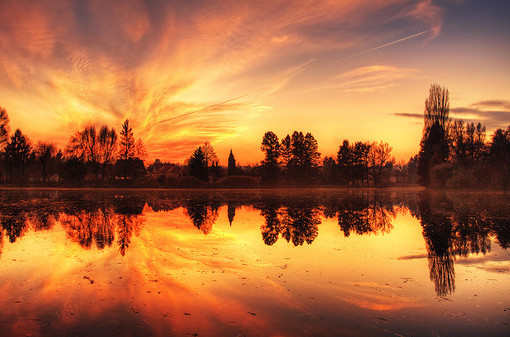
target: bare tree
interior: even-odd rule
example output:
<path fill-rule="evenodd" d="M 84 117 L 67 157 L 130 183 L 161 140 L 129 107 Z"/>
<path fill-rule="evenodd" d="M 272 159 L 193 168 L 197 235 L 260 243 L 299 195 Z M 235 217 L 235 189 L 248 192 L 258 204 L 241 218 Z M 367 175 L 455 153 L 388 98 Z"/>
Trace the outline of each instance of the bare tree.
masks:
<path fill-rule="evenodd" d="M 102 165 L 102 178 L 104 181 L 107 165 L 115 158 L 117 143 L 117 135 L 114 129 L 109 129 L 106 125 L 100 128 L 98 143 L 99 143 L 99 148 L 100 158 Z"/>
<path fill-rule="evenodd" d="M 109 129 L 106 125 L 100 128 L 98 143 L 99 145 L 99 155 L 100 159 L 103 164 L 108 164 L 114 159 L 116 151 L 118 137 L 114 129 Z"/>
<path fill-rule="evenodd" d="M 447 161 L 450 153 L 450 137 L 451 121 L 449 115 L 449 94 L 448 89 L 439 86 L 434 83 L 430 88 L 428 97 L 425 102 L 424 119 L 424 125 L 422 138 L 420 146 L 420 151 L 418 165 L 418 171 L 422 185 L 428 186 L 432 183 L 431 178 L 431 172 L 434 167 Z"/>
<path fill-rule="evenodd" d="M 81 160 L 90 162 L 95 163 L 99 163 L 99 137 L 97 134 L 95 126 L 88 126 L 81 131 L 76 132 L 74 136 L 72 136 L 67 147 L 67 152 L 70 156 L 75 157 Z"/>
<path fill-rule="evenodd" d="M 135 144 L 135 154 L 137 158 L 144 160 L 147 156 L 147 152 L 144 144 L 141 138 L 138 138 Z"/>
<path fill-rule="evenodd" d="M 372 172 L 372 176 L 376 185 L 379 185 L 385 169 L 390 168 L 395 163 L 395 159 L 391 156 L 392 149 L 390 145 L 386 143 L 381 141 L 382 142 L 371 144 L 369 152 L 369 166 Z"/>
<path fill-rule="evenodd" d="M 88 156 L 88 160 L 93 163 L 99 162 L 99 143 L 97 134 L 95 126 L 87 126 L 82 133 L 82 141 L 87 151 Z"/>
<path fill-rule="evenodd" d="M 436 84 L 432 84 L 430 88 L 429 93 L 429 97 L 426 99 L 425 104 L 424 118 L 425 120 L 424 130 L 429 131 L 433 124 L 437 123 L 445 132 L 448 131 L 450 121 L 449 114 L 449 92 L 447 88 Z"/>
<path fill-rule="evenodd" d="M 213 147 L 209 142 L 205 142 L 203 146 L 201 147 L 204 154 L 205 159 L 207 164 L 207 166 L 211 166 L 213 163 L 217 163 L 218 162 L 218 158 Z"/>

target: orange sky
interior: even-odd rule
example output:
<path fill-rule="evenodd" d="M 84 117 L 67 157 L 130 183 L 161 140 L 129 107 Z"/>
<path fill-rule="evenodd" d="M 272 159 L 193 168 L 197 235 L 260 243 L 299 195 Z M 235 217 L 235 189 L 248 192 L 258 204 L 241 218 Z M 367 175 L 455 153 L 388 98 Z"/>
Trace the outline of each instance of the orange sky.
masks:
<path fill-rule="evenodd" d="M 322 154 L 334 154 L 343 137 L 353 140 L 384 140 L 391 144 L 398 159 L 405 159 L 416 151 L 421 135 L 423 103 L 430 83 L 436 82 L 450 87 L 453 116 L 483 120 L 490 130 L 510 124 L 509 25 L 505 17 L 509 4 L 495 1 L 488 5 L 473 0 L 307 1 L 189 1 L 181 2 L 129 0 L 121 1 L 41 1 L 3 0 L 0 5 L 0 105 L 8 110 L 12 129 L 21 128 L 33 141 L 50 140 L 63 147 L 71 134 L 88 123 L 107 124 L 119 128 L 125 117 L 133 121 L 135 136 L 144 139 L 150 159 L 183 161 L 197 145 L 207 140 L 214 145 L 223 164 L 231 147 L 242 164 L 254 163 L 263 158 L 258 146 L 265 130 L 272 130 L 281 137 L 295 129 L 311 132 L 317 137 Z"/>

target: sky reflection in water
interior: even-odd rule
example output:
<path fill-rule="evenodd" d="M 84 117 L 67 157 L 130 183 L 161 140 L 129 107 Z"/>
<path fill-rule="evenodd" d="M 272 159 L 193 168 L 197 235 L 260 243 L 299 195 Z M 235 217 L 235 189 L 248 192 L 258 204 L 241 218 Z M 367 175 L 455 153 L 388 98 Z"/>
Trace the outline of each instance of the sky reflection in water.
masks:
<path fill-rule="evenodd" d="M 510 296 L 508 292 L 510 269 L 510 198 L 502 194 L 476 193 L 429 193 L 406 190 L 377 191 L 317 190 L 240 191 L 1 191 L 0 196 L 1 231 L 0 238 L 0 329 L 2 336 L 152 336 L 249 336 L 424 335 L 505 335 L 510 329 Z"/>

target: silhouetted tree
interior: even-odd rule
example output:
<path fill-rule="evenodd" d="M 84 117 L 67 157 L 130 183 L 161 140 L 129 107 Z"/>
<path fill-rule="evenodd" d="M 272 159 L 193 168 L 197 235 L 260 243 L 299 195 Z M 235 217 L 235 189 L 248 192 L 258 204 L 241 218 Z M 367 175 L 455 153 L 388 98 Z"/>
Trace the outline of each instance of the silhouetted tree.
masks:
<path fill-rule="evenodd" d="M 279 158 L 280 154 L 279 150 L 280 146 L 278 138 L 272 131 L 267 131 L 262 140 L 261 149 L 265 154 L 265 158 L 262 163 L 263 177 L 264 181 L 273 183 L 277 181 L 279 173 Z"/>
<path fill-rule="evenodd" d="M 201 148 L 204 155 L 205 160 L 208 167 L 210 167 L 219 161 L 217 156 L 213 147 L 209 142 L 205 142 Z"/>
<path fill-rule="evenodd" d="M 380 185 L 382 181 L 383 175 L 385 170 L 390 169 L 393 165 L 395 161 L 391 154 L 392 148 L 387 143 L 380 141 L 382 142 L 371 144 L 369 155 L 369 163 L 371 174 L 375 185 Z"/>
<path fill-rule="evenodd" d="M 425 100 L 424 121 L 424 132 L 427 133 L 432 127 L 435 124 L 439 125 L 440 129 L 444 130 L 446 134 L 448 130 L 451 122 L 449 115 L 449 92 L 446 87 L 442 87 L 436 84 L 432 84 L 429 90 L 429 97 Z"/>
<path fill-rule="evenodd" d="M 369 165 L 369 157 L 371 146 L 372 144 L 360 141 L 355 143 L 351 150 L 352 154 L 352 179 L 357 182 L 363 184 L 368 183 Z"/>
<path fill-rule="evenodd" d="M 0 152 L 3 151 L 3 150 L 6 145 L 8 140 L 9 130 L 9 120 L 7 112 L 4 108 L 0 107 Z"/>
<path fill-rule="evenodd" d="M 465 165 L 467 160 L 467 151 L 465 142 L 466 140 L 464 121 L 460 120 L 457 120 L 452 124 L 451 131 L 452 150 L 454 157 L 454 161 L 456 165 Z"/>
<path fill-rule="evenodd" d="M 228 174 L 229 176 L 234 175 L 237 173 L 236 161 L 232 151 L 231 149 L 230 152 L 228 159 Z"/>
<path fill-rule="evenodd" d="M 429 91 L 429 97 L 425 100 L 424 123 L 422 142 L 421 140 L 418 167 L 418 172 L 420 177 L 421 183 L 428 187 L 431 183 L 431 172 L 434 167 L 445 162 L 449 157 L 449 130 L 450 126 L 449 109 L 449 94 L 448 90 L 437 85 L 432 85 Z"/>
<path fill-rule="evenodd" d="M 99 163 L 100 155 L 100 138 L 96 130 L 95 126 L 87 126 L 81 131 L 76 132 L 74 136 L 72 136 L 70 140 L 67 148 L 67 152 L 70 157 L 74 157 L 86 162 L 96 165 Z"/>
<path fill-rule="evenodd" d="M 82 140 L 86 149 L 86 152 L 88 156 L 88 161 L 95 164 L 99 162 L 99 141 L 95 126 L 87 126 L 82 133 Z"/>
<path fill-rule="evenodd" d="M 305 140 L 304 134 L 302 132 L 294 131 L 291 137 L 291 159 L 288 165 L 288 173 L 290 177 L 294 179 L 298 179 L 304 174 L 305 160 L 306 155 Z"/>
<path fill-rule="evenodd" d="M 336 183 L 337 179 L 336 180 L 337 174 L 337 168 L 335 160 L 331 157 L 326 156 L 323 161 L 323 178 L 324 182 L 328 184 L 332 184 Z"/>
<path fill-rule="evenodd" d="M 6 162 L 10 178 L 16 180 L 21 179 L 21 183 L 25 176 L 25 170 L 29 160 L 30 159 L 31 149 L 30 141 L 25 137 L 18 128 L 10 139 L 5 149 Z"/>
<path fill-rule="evenodd" d="M 100 128 L 99 137 L 98 144 L 99 142 L 99 152 L 101 160 L 102 168 L 102 179 L 105 180 L 106 171 L 106 167 L 111 164 L 114 159 L 116 154 L 117 142 L 117 135 L 114 129 L 109 129 L 106 125 Z"/>
<path fill-rule="evenodd" d="M 304 178 L 306 177 L 310 179 L 318 176 L 318 167 L 320 164 L 320 154 L 318 151 L 318 143 L 311 133 L 303 134 L 302 132 L 294 131 L 292 136 L 285 137 L 282 143 L 284 147 L 282 153 L 285 157 L 284 160 L 286 163 L 286 172 L 289 177 L 297 182 L 302 183 Z M 290 152 L 289 149 L 289 138 L 290 140 Z"/>
<path fill-rule="evenodd" d="M 494 132 L 489 149 L 490 160 L 492 179 L 492 183 L 495 185 L 504 187 L 505 189 L 509 186 L 510 182 L 510 126 L 507 130 L 499 129 Z"/>
<path fill-rule="evenodd" d="M 208 181 L 208 167 L 206 159 L 201 147 L 198 147 L 194 152 L 190 158 L 188 163 L 189 169 L 191 176 L 192 176 L 204 181 Z"/>
<path fill-rule="evenodd" d="M 305 154 L 304 161 L 304 166 L 305 174 L 308 174 L 313 177 L 317 175 L 317 169 L 320 164 L 320 154 L 318 151 L 318 142 L 312 134 L 308 132 L 305 136 L 304 141 L 305 150 L 304 153 Z"/>
<path fill-rule="evenodd" d="M 409 161 L 406 165 L 406 183 L 408 183 L 413 184 L 418 183 L 418 155 L 416 155 L 411 157 Z"/>
<path fill-rule="evenodd" d="M 144 144 L 141 138 L 138 138 L 135 145 L 135 153 L 136 157 L 142 160 L 143 160 L 146 158 L 147 154 L 147 152 Z"/>
<path fill-rule="evenodd" d="M 420 178 L 420 182 L 425 186 L 431 186 L 431 175 L 432 169 L 440 164 L 445 163 L 448 158 L 449 147 L 447 141 L 447 136 L 439 124 L 435 123 L 432 126 L 426 137 L 422 141 L 420 145 L 421 149 L 420 149 L 418 165 L 418 173 Z"/>
<path fill-rule="evenodd" d="M 286 135 L 281 141 L 280 148 L 281 165 L 285 170 L 286 174 L 289 168 L 289 164 L 291 163 L 292 155 L 292 144 L 291 139 L 289 135 Z"/>
<path fill-rule="evenodd" d="M 352 182 L 353 178 L 353 152 L 348 140 L 344 140 L 337 153 L 337 161 L 336 161 L 340 179 L 340 183 L 345 184 Z"/>
<path fill-rule="evenodd" d="M 129 120 L 127 118 L 122 125 L 120 133 L 120 141 L 119 158 L 125 160 L 133 158 L 136 150 L 135 141 L 132 129 L 129 124 Z"/>
<path fill-rule="evenodd" d="M 452 160 L 457 166 L 466 167 L 472 167 L 484 158 L 485 154 L 485 142 L 486 128 L 480 123 L 477 124 L 471 123 L 464 124 L 463 120 L 456 120 L 451 126 L 450 132 Z"/>
<path fill-rule="evenodd" d="M 39 160 L 41 167 L 41 177 L 43 182 L 47 184 L 48 178 L 48 167 L 50 162 L 56 153 L 56 149 L 53 144 L 45 143 L 38 143 L 35 151 L 38 160 Z"/>

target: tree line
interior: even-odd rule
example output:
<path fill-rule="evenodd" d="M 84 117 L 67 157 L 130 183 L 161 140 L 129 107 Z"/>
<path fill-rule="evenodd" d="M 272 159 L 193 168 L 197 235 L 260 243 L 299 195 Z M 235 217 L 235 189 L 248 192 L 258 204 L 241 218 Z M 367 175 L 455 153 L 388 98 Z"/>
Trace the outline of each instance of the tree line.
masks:
<path fill-rule="evenodd" d="M 352 185 L 367 185 L 371 184 L 378 185 L 389 183 L 389 175 L 395 163 L 395 159 L 391 155 L 392 148 L 386 142 L 365 142 L 359 141 L 352 144 L 346 139 L 341 143 L 335 159 L 331 156 L 326 156 L 321 160 L 321 155 L 318 151 L 318 142 L 312 134 L 295 131 L 290 135 L 286 135 L 280 142 L 274 133 L 270 131 L 265 133 L 262 141 L 261 148 L 265 156 L 261 166 L 261 175 L 264 181 L 270 183 L 284 182 L 294 184 L 324 183 L 329 184 Z"/>
<path fill-rule="evenodd" d="M 0 108 L 0 158 L 1 162 L 0 179 L 2 183 L 21 185 L 29 183 L 52 184 L 82 184 L 86 181 L 90 182 L 111 183 L 115 181 L 129 180 L 146 174 L 143 159 L 146 154 L 145 148 L 141 139 L 135 140 L 129 120 L 125 120 L 118 135 L 115 129 L 105 125 L 99 128 L 93 125 L 78 131 L 72 136 L 64 149 L 58 149 L 56 145 L 46 142 L 32 143 L 29 138 L 18 128 L 9 138 L 9 119 L 5 109 Z"/>
<path fill-rule="evenodd" d="M 60 185 L 120 185 L 129 184 L 143 186 L 211 186 L 306 185 L 383 186 L 394 184 L 421 184 L 428 187 L 508 188 L 510 184 L 510 127 L 496 130 L 489 141 L 487 140 L 486 129 L 482 124 L 471 121 L 466 122 L 450 117 L 449 89 L 434 84 L 430 88 L 424 110 L 424 123 L 419 153 L 411 158 L 407 163 L 396 163 L 390 145 L 384 142 L 356 141 L 343 140 L 334 156 L 321 156 L 316 138 L 309 132 L 295 131 L 280 139 L 273 131 L 267 131 L 263 136 L 260 147 L 264 157 L 260 164 L 252 166 L 241 166 L 231 150 L 229 154 L 226 167 L 221 166 L 212 144 L 207 142 L 197 147 L 184 164 L 163 162 L 158 159 L 146 167 L 144 160 L 148 156 L 141 138 L 136 139 L 129 120 L 124 121 L 119 132 L 106 125 L 97 128 L 93 125 L 87 126 L 73 135 L 64 149 L 59 149 L 52 143 L 40 142 L 34 145 L 18 128 L 11 136 L 9 132 L 9 119 L 5 109 L 0 108 L 0 183 L 19 185 L 27 184 Z"/>
<path fill-rule="evenodd" d="M 450 111 L 449 92 L 447 88 L 436 85 L 432 85 L 425 103 L 423 133 L 419 153 L 410 160 L 409 164 L 416 172 L 420 184 L 429 187 L 461 187 L 482 188 L 486 187 L 508 189 L 510 181 L 510 126 L 506 129 L 497 129 L 487 142 L 486 127 L 480 123 L 463 121 L 449 116 Z"/>

